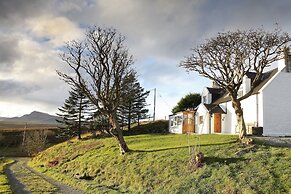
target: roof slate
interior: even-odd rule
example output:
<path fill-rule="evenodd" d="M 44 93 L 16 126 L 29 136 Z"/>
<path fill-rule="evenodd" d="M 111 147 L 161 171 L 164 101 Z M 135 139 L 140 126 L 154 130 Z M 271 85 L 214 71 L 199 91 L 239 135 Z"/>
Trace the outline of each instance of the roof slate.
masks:
<path fill-rule="evenodd" d="M 258 85 L 258 86 L 255 87 L 253 92 L 252 95 L 257 93 L 262 89 L 265 84 L 269 82 L 274 75 L 278 72 L 278 68 L 276 68 L 263 74 L 261 81 Z M 215 100 L 212 104 L 217 104 L 215 105 L 222 103 L 230 101 L 231 99 L 227 92 L 223 92 L 225 93 L 219 98 Z M 254 79 L 255 73 L 253 72 L 248 72 L 247 75 L 252 81 Z"/>

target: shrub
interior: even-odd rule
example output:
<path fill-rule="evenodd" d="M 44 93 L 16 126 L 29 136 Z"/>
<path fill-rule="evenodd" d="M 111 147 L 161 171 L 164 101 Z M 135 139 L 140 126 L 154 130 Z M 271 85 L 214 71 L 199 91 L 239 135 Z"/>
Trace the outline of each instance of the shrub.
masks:
<path fill-rule="evenodd" d="M 126 135 L 134 135 L 143 134 L 160 133 L 168 133 L 169 122 L 166 120 L 158 120 L 158 121 L 142 124 L 138 126 L 132 127 L 130 130 L 124 131 L 125 136 Z"/>

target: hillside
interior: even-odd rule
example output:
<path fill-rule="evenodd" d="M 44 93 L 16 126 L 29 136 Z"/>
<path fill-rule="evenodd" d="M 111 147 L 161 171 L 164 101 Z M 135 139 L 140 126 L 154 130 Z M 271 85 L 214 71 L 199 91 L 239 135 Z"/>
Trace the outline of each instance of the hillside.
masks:
<path fill-rule="evenodd" d="M 72 140 L 52 147 L 41 153 L 33 159 L 30 165 L 42 172 L 58 180 L 77 187 L 86 191 L 86 193 L 105 193 L 109 192 L 126 193 L 268 193 L 271 191 L 274 193 L 287 193 L 291 186 L 291 150 L 288 148 L 272 147 L 258 144 L 254 146 L 246 146 L 237 143 L 237 136 L 217 135 L 172 135 L 146 134 L 146 135 L 124 136 L 127 142 L 129 147 L 132 151 L 123 156 L 120 155 L 114 139 L 110 138 L 78 140 Z M 187 167 L 190 157 L 188 143 L 197 151 L 200 145 L 201 150 L 205 156 L 206 164 L 195 172 L 190 172 Z"/>
<path fill-rule="evenodd" d="M 16 123 L 14 124 L 20 123 L 37 124 L 57 124 L 56 119 L 59 117 L 48 114 L 36 111 L 34 111 L 29 114 L 24 115 L 20 117 L 6 118 L 2 118 L 2 121 L 8 123 Z M 1 117 L 0 120 L 1 122 Z"/>

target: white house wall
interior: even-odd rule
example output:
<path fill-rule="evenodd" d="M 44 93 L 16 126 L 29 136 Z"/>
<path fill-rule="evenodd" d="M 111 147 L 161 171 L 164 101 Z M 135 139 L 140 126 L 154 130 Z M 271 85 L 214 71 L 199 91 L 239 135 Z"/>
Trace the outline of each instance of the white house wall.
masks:
<path fill-rule="evenodd" d="M 264 124 L 263 129 L 263 135 L 270 136 L 274 135 L 277 136 L 283 135 L 281 136 L 291 135 L 291 101 L 290 103 L 291 97 L 291 73 L 286 72 L 283 70 L 277 74 L 271 82 L 262 89 L 263 97 L 263 107 L 264 105 L 263 120 Z"/>
<path fill-rule="evenodd" d="M 257 124 L 259 119 L 258 118 L 258 111 L 259 105 L 257 94 L 254 94 L 241 102 L 241 103 L 243 110 L 244 120 L 247 127 L 254 127 L 258 126 Z"/>
<path fill-rule="evenodd" d="M 206 104 L 210 104 L 212 101 L 212 94 L 210 93 L 209 92 L 207 88 L 204 88 L 202 94 L 201 93 L 202 98 L 201 102 Z M 203 96 L 204 97 L 206 97 L 205 101 L 204 99 Z"/>
<path fill-rule="evenodd" d="M 209 123 L 209 115 L 207 110 L 203 104 L 200 104 L 195 115 L 195 132 L 199 134 L 209 134 L 210 130 L 209 129 L 210 126 L 209 125 L 210 121 Z M 201 124 L 200 121 L 200 116 L 204 117 L 203 118 L 203 122 Z"/>
<path fill-rule="evenodd" d="M 238 132 L 236 128 L 237 124 L 237 120 L 236 116 L 235 111 L 232 106 L 232 102 L 231 101 L 224 103 L 220 104 L 220 105 L 226 112 L 226 114 L 222 114 L 222 118 L 221 127 L 222 128 L 221 133 L 226 134 L 237 134 Z M 256 95 L 253 95 L 248 98 L 242 101 L 241 104 L 242 105 L 245 122 L 247 127 L 250 127 L 257 126 L 258 119 L 257 115 L 257 111 L 260 107 L 262 105 L 258 104 L 257 106 L 257 100 Z M 258 102 L 259 104 L 259 99 Z"/>
<path fill-rule="evenodd" d="M 235 126 L 234 122 L 233 122 L 236 117 L 235 116 L 234 109 L 232 107 L 231 102 L 228 102 L 220 104 L 220 107 L 227 113 L 221 115 L 221 133 L 226 134 L 234 134 L 235 132 Z"/>

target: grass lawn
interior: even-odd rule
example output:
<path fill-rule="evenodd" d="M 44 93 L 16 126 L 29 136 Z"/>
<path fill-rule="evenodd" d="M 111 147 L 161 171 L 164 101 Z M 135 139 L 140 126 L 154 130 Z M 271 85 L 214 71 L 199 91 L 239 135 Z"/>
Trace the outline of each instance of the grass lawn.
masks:
<path fill-rule="evenodd" d="M 170 134 L 166 135 L 150 134 L 145 135 L 127 136 L 125 137 L 129 147 L 132 151 L 123 156 L 119 155 L 119 150 L 113 138 L 93 139 L 82 140 L 80 141 L 74 140 L 54 146 L 41 153 L 30 162 L 30 165 L 40 171 L 45 173 L 50 176 L 84 190 L 88 193 L 120 192 L 133 193 L 248 193 L 288 193 L 291 187 L 291 152 L 290 148 L 273 147 L 262 145 L 255 145 L 252 149 L 248 146 L 237 143 L 237 136 L 219 135 L 176 135 Z M 200 148 L 206 158 L 206 164 L 200 169 L 194 172 L 190 172 L 187 167 L 188 162 L 190 158 L 188 142 L 194 147 L 200 142 Z M 235 154 L 240 151 L 240 154 Z"/>
<path fill-rule="evenodd" d="M 12 193 L 12 192 L 9 185 L 8 180 L 5 174 L 4 170 L 5 166 L 13 162 L 13 160 L 0 159 L 0 193 Z"/>

